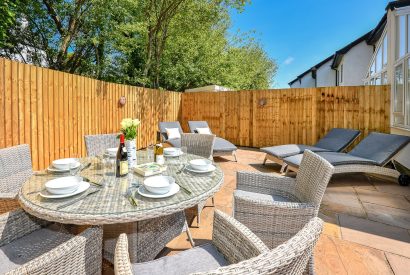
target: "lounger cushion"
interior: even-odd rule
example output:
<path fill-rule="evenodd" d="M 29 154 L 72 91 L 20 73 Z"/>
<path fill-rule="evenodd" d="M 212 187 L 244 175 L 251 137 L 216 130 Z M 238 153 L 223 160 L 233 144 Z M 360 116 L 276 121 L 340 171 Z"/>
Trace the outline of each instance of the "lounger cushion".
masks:
<path fill-rule="evenodd" d="M 170 144 L 173 147 L 180 148 L 181 146 L 181 139 L 169 139 L 171 140 L 166 140 L 166 143 Z"/>
<path fill-rule="evenodd" d="M 378 165 L 383 166 L 396 154 L 410 142 L 410 137 L 406 136 L 372 132 L 364 139 L 354 148 L 349 153 L 349 155 L 369 159 L 375 161 Z"/>
<path fill-rule="evenodd" d="M 228 141 L 224 139 L 217 137 L 215 139 L 214 147 L 213 151 L 216 152 L 231 152 L 237 150 L 237 147 Z M 167 143 L 174 147 L 180 148 L 181 146 L 181 139 L 169 139 L 171 140 L 166 140 Z"/>
<path fill-rule="evenodd" d="M 207 128 L 211 129 L 210 128 L 207 122 L 205 121 L 188 121 L 188 125 L 190 129 L 191 133 L 197 133 L 196 129 L 199 128 Z"/>
<path fill-rule="evenodd" d="M 352 129 L 338 128 L 333 128 L 322 138 L 313 146 L 317 147 L 329 150 L 327 151 L 339 152 L 345 149 L 351 142 L 355 140 L 360 133 L 360 131 Z"/>
<path fill-rule="evenodd" d="M 367 159 L 355 156 L 353 156 L 349 154 L 337 152 L 318 152 L 320 153 L 316 153 L 325 159 L 334 166 L 343 165 L 355 164 L 362 165 L 378 165 L 378 163 L 372 160 Z M 299 155 L 290 156 L 284 159 L 285 163 L 294 167 L 299 167 L 303 157 L 303 154 L 297 154 Z"/>
<path fill-rule="evenodd" d="M 135 263 L 132 265 L 133 273 L 140 275 L 160 275 L 164 274 L 171 275 L 180 275 L 189 274 L 197 272 L 204 272 L 214 270 L 222 266 L 228 265 L 228 263 L 221 253 L 211 244 L 207 244 L 200 246 L 184 251 L 172 256 L 166 256 L 153 261 L 142 263 Z"/>
<path fill-rule="evenodd" d="M 61 225 L 53 224 L 48 227 L 37 230 L 0 248 L 0 275 L 17 268 L 51 250 L 63 243 L 71 239 L 73 236 L 64 229 L 61 229 Z"/>
<path fill-rule="evenodd" d="M 318 152 L 329 151 L 326 149 L 320 148 L 318 147 L 305 145 L 297 144 L 289 144 L 287 145 L 282 145 L 269 147 L 265 147 L 260 149 L 261 151 L 280 159 L 286 158 L 286 157 L 294 155 L 301 154 L 307 149 L 312 151 L 313 152 Z"/>
<path fill-rule="evenodd" d="M 182 127 L 178 121 L 173 121 L 175 122 L 160 122 L 159 125 L 159 129 L 161 134 L 165 140 L 168 140 L 168 137 L 166 132 L 166 128 L 178 128 L 181 135 L 183 132 Z"/>
<path fill-rule="evenodd" d="M 224 139 L 219 137 L 215 137 L 215 141 L 213 151 L 216 152 L 231 152 L 237 150 L 237 148 L 235 145 L 228 141 Z"/>
<path fill-rule="evenodd" d="M 234 196 L 241 197 L 245 197 L 254 200 L 258 201 L 277 202 L 298 202 L 297 200 L 293 200 L 293 201 L 283 196 L 277 195 L 272 195 L 257 193 L 247 191 L 239 190 L 235 190 L 234 192 Z"/>

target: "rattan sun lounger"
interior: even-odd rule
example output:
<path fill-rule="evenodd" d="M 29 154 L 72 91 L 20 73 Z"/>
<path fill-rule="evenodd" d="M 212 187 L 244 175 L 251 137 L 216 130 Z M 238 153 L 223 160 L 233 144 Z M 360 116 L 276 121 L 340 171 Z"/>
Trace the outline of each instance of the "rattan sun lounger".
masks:
<path fill-rule="evenodd" d="M 264 165 L 268 159 L 276 163 L 283 165 L 283 161 L 284 158 L 295 155 L 302 154 L 307 149 L 313 152 L 340 152 L 344 150 L 360 135 L 360 131 L 352 129 L 337 128 L 333 128 L 321 139 L 314 145 L 312 146 L 300 144 L 290 144 L 260 148 L 261 151 L 266 153 L 266 155 L 263 163 Z M 285 166 L 283 166 L 284 170 Z"/>
<path fill-rule="evenodd" d="M 236 154 L 237 148 L 234 144 L 233 144 L 227 140 L 216 136 L 213 151 L 213 156 L 222 156 L 233 155 L 235 159 L 236 162 L 237 160 Z M 206 121 L 188 121 L 188 125 L 190 129 L 191 133 L 197 133 L 197 128 L 206 128 L 210 129 L 209 125 Z M 212 134 L 211 129 L 210 131 L 211 135 Z"/>
<path fill-rule="evenodd" d="M 335 167 L 334 173 L 350 173 L 359 172 L 376 174 L 389 176 L 398 178 L 400 174 L 397 170 L 386 166 L 410 141 L 410 137 L 405 136 L 372 132 L 348 153 L 332 152 L 322 152 L 316 153 L 325 159 Z M 286 171 L 297 171 L 301 162 L 303 155 L 301 154 L 296 155 L 285 158 L 283 160 L 288 166 Z"/>

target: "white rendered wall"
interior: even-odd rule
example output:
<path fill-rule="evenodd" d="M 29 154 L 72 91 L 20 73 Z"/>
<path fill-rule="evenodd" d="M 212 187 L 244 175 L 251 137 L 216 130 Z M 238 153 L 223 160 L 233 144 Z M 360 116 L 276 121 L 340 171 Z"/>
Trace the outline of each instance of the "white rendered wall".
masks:
<path fill-rule="evenodd" d="M 299 80 L 298 80 L 293 83 L 290 87 L 293 88 L 302 88 L 315 87 L 315 79 L 312 78 L 311 72 L 309 72 L 309 73 L 303 76 L 300 82 Z"/>
<path fill-rule="evenodd" d="M 363 85 L 363 79 L 366 77 L 367 69 L 373 53 L 373 46 L 367 45 L 366 41 L 363 41 L 349 50 L 343 57 L 342 62 L 339 64 L 338 71 L 343 63 L 343 82 L 339 82 L 339 86 L 356 86 Z"/>
<path fill-rule="evenodd" d="M 331 59 L 317 69 L 316 74 L 317 87 L 321 87 L 336 86 L 336 71 L 331 68 L 331 65 L 333 61 L 333 59 Z"/>

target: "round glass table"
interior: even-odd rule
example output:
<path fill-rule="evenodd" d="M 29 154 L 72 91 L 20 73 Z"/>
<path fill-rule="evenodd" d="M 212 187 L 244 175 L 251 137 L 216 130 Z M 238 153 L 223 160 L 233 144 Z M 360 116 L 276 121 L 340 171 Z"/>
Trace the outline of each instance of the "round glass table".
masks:
<path fill-rule="evenodd" d="M 193 207 L 213 196 L 220 188 L 223 182 L 223 173 L 217 164 L 213 172 L 200 174 L 191 172 L 186 169 L 186 162 L 192 159 L 198 159 L 198 156 L 188 154 L 183 157 L 166 158 L 165 164 L 167 168 L 166 174 L 173 177 L 180 188 L 179 192 L 168 198 L 154 199 L 141 196 L 136 191 L 145 178 L 132 171 L 125 178 L 116 178 L 113 171 L 107 171 L 100 158 L 81 159 L 84 169 L 77 174 L 91 182 L 91 187 L 85 192 L 72 197 L 61 199 L 45 199 L 39 194 L 45 187 L 46 182 L 62 175 L 46 173 L 38 173 L 32 176 L 22 187 L 18 195 L 19 201 L 23 209 L 34 216 L 46 220 L 60 223 L 80 225 L 103 225 L 104 233 L 104 257 L 112 261 L 116 238 L 121 233 L 127 233 L 130 238 L 130 255 L 133 262 L 139 262 L 151 260 L 165 247 L 166 243 L 181 233 L 186 226 L 185 209 Z M 138 164 L 150 162 L 146 151 L 139 151 L 137 155 Z M 136 204 L 129 199 L 128 194 L 133 194 Z"/>

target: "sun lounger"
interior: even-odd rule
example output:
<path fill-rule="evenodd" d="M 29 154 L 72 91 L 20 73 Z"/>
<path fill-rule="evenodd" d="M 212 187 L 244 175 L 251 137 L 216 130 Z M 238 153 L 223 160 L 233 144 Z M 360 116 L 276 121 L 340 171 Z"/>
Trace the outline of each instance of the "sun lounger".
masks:
<path fill-rule="evenodd" d="M 175 121 L 171 122 L 159 122 L 159 125 L 160 133 L 162 137 L 164 142 L 168 143 L 174 147 L 180 148 L 181 146 L 181 138 L 171 139 L 169 139 L 167 133 L 166 129 L 176 128 L 179 129 L 180 134 L 182 135 L 183 133 L 182 127 L 178 121 Z"/>
<path fill-rule="evenodd" d="M 410 141 L 410 137 L 405 136 L 372 132 L 348 153 L 332 152 L 318 152 L 317 154 L 324 158 L 335 167 L 334 173 L 351 173 L 358 172 L 378 174 L 398 178 L 400 174 L 396 169 L 385 167 Z M 303 154 L 299 154 L 293 156 L 287 157 L 283 159 L 284 163 L 287 164 L 288 171 L 297 171 L 302 160 Z"/>
<path fill-rule="evenodd" d="M 235 161 L 237 161 L 236 152 L 237 148 L 235 145 L 228 141 L 222 138 L 216 136 L 213 151 L 213 156 L 220 156 L 233 155 L 235 159 Z M 209 133 L 212 134 L 212 132 L 209 127 L 208 123 L 205 121 L 189 121 L 188 124 L 189 128 L 192 133 L 198 133 L 197 128 L 207 128 L 209 129 Z"/>
<path fill-rule="evenodd" d="M 301 154 L 307 149 L 313 152 L 340 152 L 344 150 L 360 135 L 360 131 L 352 129 L 337 128 L 333 128 L 321 139 L 313 146 L 298 144 L 291 144 L 275 146 L 260 148 L 261 151 L 266 153 L 266 155 L 263 163 L 264 165 L 268 159 L 282 165 L 283 164 L 283 159 L 290 156 Z"/>

